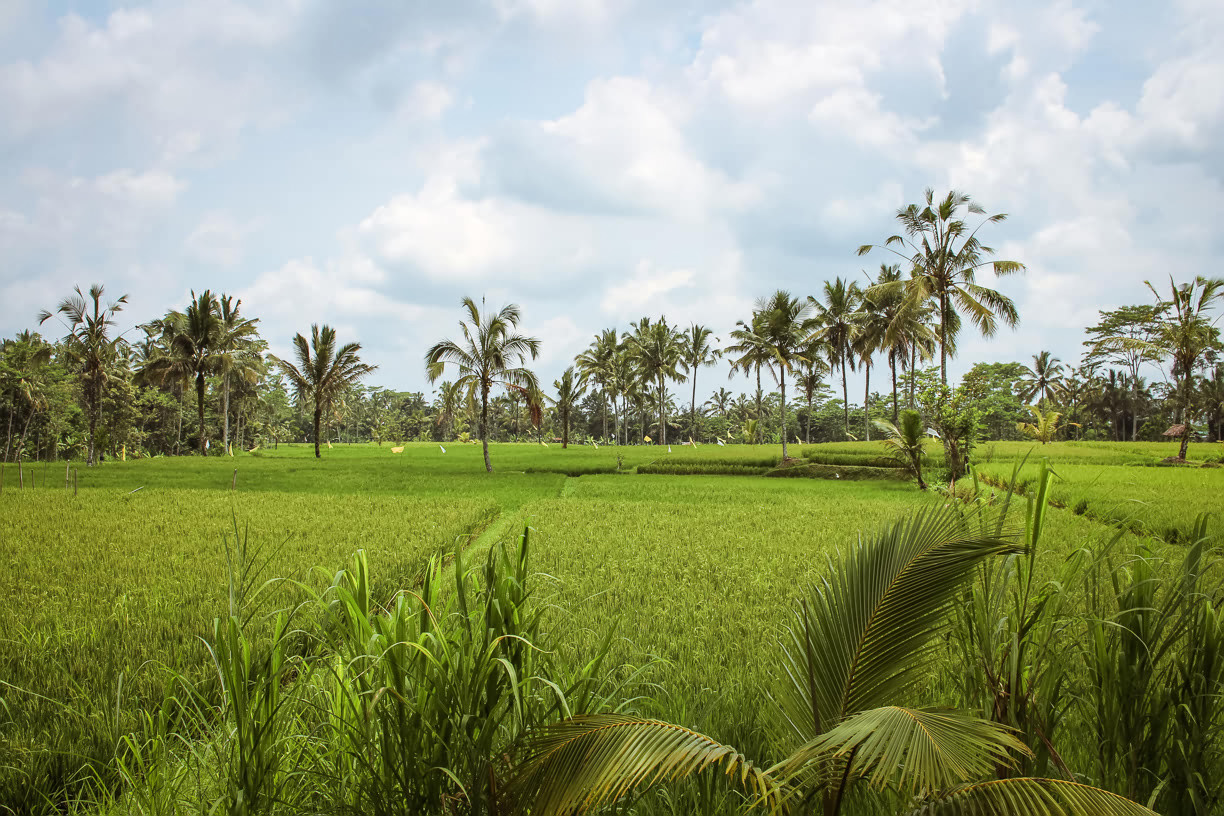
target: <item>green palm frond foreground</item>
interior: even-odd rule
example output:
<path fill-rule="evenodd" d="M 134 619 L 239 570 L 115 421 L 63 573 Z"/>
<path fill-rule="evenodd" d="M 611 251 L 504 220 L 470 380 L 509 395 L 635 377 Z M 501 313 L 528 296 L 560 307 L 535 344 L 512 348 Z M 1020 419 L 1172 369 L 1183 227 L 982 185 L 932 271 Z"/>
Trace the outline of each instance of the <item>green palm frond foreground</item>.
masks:
<path fill-rule="evenodd" d="M 912 814 L 981 814 L 1027 816 L 1151 816 L 1152 811 L 1109 792 L 1071 782 L 1034 778 L 996 779 L 999 770 L 1010 769 L 1028 750 L 1013 730 L 956 710 L 905 707 L 896 704 L 908 694 L 949 620 L 949 605 L 986 559 L 1019 552 L 1018 538 L 1008 534 L 984 535 L 980 531 L 1003 528 L 966 516 L 955 506 L 928 509 L 889 525 L 845 554 L 796 606 L 796 619 L 782 645 L 778 687 L 772 695 L 788 757 L 769 767 L 756 764 L 734 748 L 678 724 L 621 715 L 595 715 L 565 720 L 530 733 L 509 791 L 518 810 L 537 816 L 585 814 L 661 783 L 675 782 L 714 767 L 748 795 L 753 806 L 775 813 L 814 812 L 837 816 L 849 792 L 859 785 L 906 805 Z"/>

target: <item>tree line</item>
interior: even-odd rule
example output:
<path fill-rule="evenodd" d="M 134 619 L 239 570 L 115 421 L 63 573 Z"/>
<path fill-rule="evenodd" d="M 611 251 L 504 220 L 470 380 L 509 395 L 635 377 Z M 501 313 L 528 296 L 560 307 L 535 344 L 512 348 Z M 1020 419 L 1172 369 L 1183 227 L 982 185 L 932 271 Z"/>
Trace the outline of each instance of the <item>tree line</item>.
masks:
<path fill-rule="evenodd" d="M 632 443 L 779 442 L 785 458 L 790 443 L 868 439 L 898 425 L 902 407 L 920 413 L 924 427 L 966 454 L 976 438 L 1154 439 L 1178 424 L 1182 459 L 1194 433 L 1224 439 L 1224 368 L 1216 307 L 1224 295 L 1224 280 L 1201 278 L 1151 289 L 1153 301 L 1100 312 L 1098 324 L 1086 328 L 1085 353 L 1073 366 L 1041 350 L 1030 364 L 977 364 L 954 386 L 948 383 L 947 364 L 967 323 L 987 338 L 1020 320 L 1015 303 L 976 279 L 987 268 L 997 276 L 1024 272 L 1020 262 L 997 259 L 978 233 L 1005 220 L 955 190 L 940 199 L 927 189 L 924 202 L 897 211 L 898 233 L 857 251 L 885 253 L 890 261 L 862 281 L 837 277 L 807 297 L 780 290 L 763 299 L 722 338 L 703 324 L 674 325 L 665 315 L 599 331 L 549 390 L 530 368 L 541 342 L 520 332 L 521 310 L 513 304 L 494 311 L 463 298 L 462 339 L 438 341 L 425 355 L 426 374 L 439 385 L 434 397 L 360 385 L 375 367 L 362 362 L 360 343 L 340 344 L 333 327 L 317 325 L 293 338 L 293 360 L 275 358 L 237 298 L 204 290 L 183 309 L 136 327 L 138 339 L 129 340 L 117 328 L 128 295 L 107 302 L 101 284 L 74 293 L 38 317 L 39 325 L 59 323 L 63 333 L 49 339 L 30 329 L 0 342 L 0 421 L 4 430 L 3 460 L 83 456 L 90 465 L 101 457 L 218 453 L 288 441 L 327 441 L 481 440 L 488 441 L 522 439 Z M 722 360 L 756 387 L 739 396 L 720 386 L 699 402 L 699 374 Z M 849 395 L 848 372 L 863 372 L 862 402 Z M 1155 368 L 1160 381 L 1144 379 Z"/>

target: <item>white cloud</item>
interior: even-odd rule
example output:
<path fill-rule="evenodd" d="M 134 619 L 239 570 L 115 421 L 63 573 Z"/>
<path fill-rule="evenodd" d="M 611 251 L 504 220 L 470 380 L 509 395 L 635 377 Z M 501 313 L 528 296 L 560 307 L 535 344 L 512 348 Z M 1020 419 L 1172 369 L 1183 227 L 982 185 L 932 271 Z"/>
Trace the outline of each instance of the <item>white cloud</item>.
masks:
<path fill-rule="evenodd" d="M 186 246 L 195 257 L 205 263 L 228 267 L 236 266 L 243 257 L 244 244 L 247 237 L 255 229 L 255 225 L 239 223 L 233 216 L 225 212 L 213 212 L 205 215 L 198 225 L 186 239 Z"/>

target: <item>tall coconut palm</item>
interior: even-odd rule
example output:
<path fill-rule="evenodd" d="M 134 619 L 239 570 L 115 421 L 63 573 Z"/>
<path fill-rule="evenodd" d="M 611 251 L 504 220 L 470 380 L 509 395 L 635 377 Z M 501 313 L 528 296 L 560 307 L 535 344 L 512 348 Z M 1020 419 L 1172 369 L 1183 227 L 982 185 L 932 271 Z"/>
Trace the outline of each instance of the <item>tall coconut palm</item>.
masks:
<path fill-rule="evenodd" d="M 443 381 L 439 387 L 437 402 L 436 422 L 442 429 L 443 439 L 448 440 L 454 437 L 454 421 L 465 402 L 464 390 L 457 382 Z"/>
<path fill-rule="evenodd" d="M 730 410 L 734 395 L 730 391 L 725 388 L 720 388 L 710 396 L 710 399 L 704 404 L 706 408 L 715 412 L 721 417 L 725 418 Z"/>
<path fill-rule="evenodd" d="M 868 287 L 864 292 L 857 317 L 856 336 L 852 343 L 852 349 L 864 372 L 864 402 L 865 440 L 870 441 L 871 420 L 870 415 L 870 377 L 875 354 L 888 347 L 889 331 L 893 319 L 888 309 L 894 305 L 893 301 L 904 300 L 903 296 L 896 292 L 890 293 L 878 285 L 879 278 L 876 285 Z M 885 266 L 881 271 L 881 277 L 887 282 L 899 278 L 899 271 Z"/>
<path fill-rule="evenodd" d="M 220 334 L 217 345 L 217 368 L 222 381 L 223 446 L 227 453 L 231 451 L 230 438 L 230 403 L 231 381 L 237 377 L 249 383 L 255 383 L 263 372 L 261 353 L 267 346 L 259 337 L 257 325 L 260 319 L 246 318 L 240 314 L 241 300 L 229 295 L 222 294 L 217 301 L 217 314 L 220 321 Z"/>
<path fill-rule="evenodd" d="M 473 399 L 478 393 L 480 408 L 480 431 L 486 472 L 493 472 L 488 448 L 489 428 L 489 392 L 497 384 L 522 394 L 533 395 L 539 392 L 538 379 L 525 365 L 528 356 L 534 360 L 539 354 L 540 340 L 519 334 L 515 331 L 521 318 L 521 311 L 516 304 L 507 305 L 497 312 L 488 311 L 483 315 L 473 299 L 465 296 L 460 302 L 469 320 L 459 322 L 464 339 L 462 345 L 448 339 L 442 340 L 429 349 L 425 356 L 427 374 L 431 383 L 440 377 L 447 364 L 455 366 L 459 375 L 455 380 Z"/>
<path fill-rule="evenodd" d="M 96 441 L 96 429 L 100 417 L 103 393 L 109 378 L 107 371 L 109 363 L 114 359 L 125 342 L 121 336 L 112 336 L 116 323 L 115 317 L 127 302 L 126 294 L 104 307 L 100 306 L 105 287 L 94 283 L 86 296 L 79 287 L 74 287 L 74 294 L 62 300 L 56 309 L 68 331 L 63 340 L 76 364 L 81 384 L 82 400 L 88 425 L 87 465 L 92 466 L 97 462 Z M 48 310 L 39 314 L 40 326 L 54 315 Z"/>
<path fill-rule="evenodd" d="M 696 401 L 697 385 L 697 369 L 714 365 L 722 354 L 709 342 L 713 334 L 712 330 L 694 322 L 683 335 L 683 351 L 681 365 L 691 379 L 692 392 L 690 426 L 694 439 L 700 439 L 700 434 L 697 422 L 699 414 Z"/>
<path fill-rule="evenodd" d="M 847 368 L 854 368 L 853 347 L 858 333 L 857 316 L 862 299 L 862 293 L 856 282 L 848 282 L 839 277 L 833 281 L 824 283 L 824 301 L 809 296 L 808 300 L 814 308 L 815 337 L 825 345 L 831 367 L 840 368 L 843 390 L 843 403 L 845 431 L 849 436 Z"/>
<path fill-rule="evenodd" d="M 895 214 L 903 232 L 889 237 L 882 247 L 902 258 L 913 269 L 910 281 L 889 285 L 896 288 L 905 287 L 909 296 L 920 302 L 935 301 L 940 319 L 939 330 L 941 382 L 946 386 L 949 328 L 949 314 L 963 311 L 985 337 L 996 334 L 999 320 L 1012 328 L 1018 323 L 1018 313 L 1012 300 L 998 291 L 976 284 L 976 272 L 989 264 L 997 277 L 1024 271 L 1025 267 L 1016 261 L 990 260 L 996 250 L 979 242 L 977 232 L 983 225 L 1001 223 L 1008 216 L 1003 213 L 986 216 L 985 210 L 968 195 L 953 190 L 937 203 L 932 189 L 925 190 L 925 208 L 912 203 Z M 959 217 L 962 209 L 973 215 L 985 216 L 976 226 L 971 226 Z M 878 247 L 867 243 L 858 249 L 860 257 Z"/>
<path fill-rule="evenodd" d="M 760 317 L 755 311 L 750 321 L 737 321 L 735 329 L 730 332 L 730 338 L 733 342 L 723 352 L 732 359 L 728 377 L 741 373 L 747 376 L 751 374 L 756 377 L 756 416 L 757 422 L 753 427 L 753 442 L 759 443 L 763 428 L 764 407 L 763 402 L 763 390 L 761 386 L 761 370 L 769 365 L 772 359 L 771 353 L 762 337 L 763 327 L 758 324 Z"/>
<path fill-rule="evenodd" d="M 617 414 L 620 418 L 621 432 L 618 442 L 627 444 L 629 437 L 629 406 L 631 402 L 636 402 L 642 386 L 641 376 L 635 365 L 633 357 L 626 341 L 622 341 L 616 350 L 611 362 L 611 373 L 610 386 L 621 404 Z"/>
<path fill-rule="evenodd" d="M 1209 319 L 1209 313 L 1215 308 L 1217 301 L 1224 301 L 1224 279 L 1208 279 L 1198 275 L 1194 281 L 1177 285 L 1170 276 L 1169 287 L 1170 299 L 1166 301 L 1150 282 L 1144 281 L 1163 308 L 1157 327 L 1157 341 L 1170 357 L 1176 398 L 1184 427 L 1180 443 L 1179 458 L 1184 460 L 1188 449 L 1195 392 L 1194 384 L 1196 375 L 1207 359 L 1207 352 L 1220 344 L 1220 333 L 1216 325 L 1220 318 Z"/>
<path fill-rule="evenodd" d="M 822 344 L 815 342 L 809 342 L 807 349 L 803 355 L 805 359 L 801 365 L 798 380 L 798 384 L 804 395 L 807 408 L 807 419 L 805 435 L 805 442 L 811 444 L 811 424 L 813 401 L 817 394 L 827 392 L 828 388 L 824 383 L 824 379 L 828 376 L 830 369 L 826 361 L 827 353 Z"/>
<path fill-rule="evenodd" d="M 192 301 L 184 313 L 172 312 L 169 318 L 176 324 L 170 356 L 177 359 L 175 365 L 186 367 L 194 378 L 197 402 L 198 434 L 198 451 L 203 456 L 207 451 L 204 412 L 206 378 L 220 372 L 220 351 L 223 327 L 221 323 L 217 299 L 208 289 L 197 296 L 192 290 Z"/>
<path fill-rule="evenodd" d="M 320 444 L 322 417 L 342 395 L 363 377 L 375 371 L 378 367 L 361 362 L 358 352 L 362 349 L 360 343 L 350 343 L 337 347 L 335 330 L 327 325 L 312 324 L 312 337 L 308 340 L 300 333 L 293 338 L 296 365 L 280 358 L 271 358 L 300 395 L 309 399 L 313 408 L 314 445 L 316 458 L 321 458 Z"/>
<path fill-rule="evenodd" d="M 935 333 L 927 325 L 928 307 L 909 298 L 897 288 L 882 285 L 895 283 L 902 279 L 900 266 L 882 264 L 873 285 L 867 289 L 865 295 L 870 299 L 872 311 L 884 326 L 876 343 L 880 350 L 887 352 L 891 379 L 893 410 L 892 425 L 898 424 L 899 408 L 897 381 L 897 367 L 914 368 L 920 355 L 926 357 L 934 347 Z M 877 333 L 874 326 L 867 326 L 868 334 Z"/>
<path fill-rule="evenodd" d="M 179 353 L 174 339 L 179 330 L 180 321 L 175 319 L 176 312 L 171 312 L 165 316 L 140 325 L 140 329 L 145 333 L 146 339 L 141 344 L 142 349 L 141 362 L 134 373 L 133 382 L 138 385 L 153 384 L 163 387 L 168 387 L 177 400 L 178 406 L 176 426 L 175 453 L 180 453 L 182 440 L 183 408 L 185 394 L 190 387 L 193 374 L 189 359 Z"/>
<path fill-rule="evenodd" d="M 1039 406 L 1062 394 L 1064 389 L 1063 366 L 1060 360 L 1048 351 L 1044 350 L 1033 356 L 1033 367 L 1025 367 L 1018 390 L 1019 399 L 1027 403 L 1037 397 Z"/>
<path fill-rule="evenodd" d="M 656 386 L 659 427 L 659 444 L 667 444 L 667 430 L 666 417 L 668 401 L 666 395 L 666 381 L 685 382 L 686 376 L 680 372 L 683 356 L 682 333 L 669 325 L 665 316 L 653 323 L 647 316 L 640 320 L 631 324 L 634 330 L 626 339 L 632 356 L 644 379 Z"/>
<path fill-rule="evenodd" d="M 570 366 L 563 373 L 559 380 L 554 381 L 553 385 L 557 392 L 557 397 L 551 400 L 556 408 L 559 419 L 562 425 L 562 449 L 568 448 L 570 420 L 572 412 L 587 389 L 587 384 L 581 376 L 576 374 L 574 366 Z"/>
<path fill-rule="evenodd" d="M 579 354 L 575 361 L 579 371 L 585 379 L 594 381 L 599 388 L 604 406 L 602 436 L 607 439 L 607 408 L 616 401 L 611 385 L 615 376 L 616 359 L 621 343 L 616 328 L 604 329 L 596 336 L 586 350 Z"/>
<path fill-rule="evenodd" d="M 759 341 L 768 352 L 771 359 L 769 367 L 779 385 L 782 447 L 783 459 L 788 458 L 786 423 L 786 375 L 795 371 L 796 366 L 808 360 L 803 354 L 808 350 L 807 342 L 811 334 L 809 321 L 810 303 L 800 300 L 784 290 L 778 290 L 769 297 L 756 301 L 753 328 L 759 332 Z"/>
<path fill-rule="evenodd" d="M 795 621 L 779 649 L 776 694 L 784 758 L 774 765 L 757 764 L 733 747 L 679 725 L 631 715 L 607 714 L 574 717 L 532 732 L 510 787 L 511 799 L 536 816 L 594 813 L 623 797 L 656 784 L 685 779 L 712 765 L 747 793 L 749 805 L 775 812 L 841 814 L 845 802 L 885 790 L 893 802 L 908 802 L 909 813 L 988 813 L 998 816 L 1153 816 L 1150 810 L 1114 794 L 1071 781 L 1025 777 L 996 779 L 997 770 L 1011 768 L 1027 748 L 1006 726 L 952 709 L 906 707 L 905 703 L 928 664 L 931 648 L 948 624 L 951 607 L 985 561 L 1022 550 L 1012 539 L 981 534 L 963 524 L 960 508 L 943 507 L 916 514 L 858 542 L 795 608 Z"/>

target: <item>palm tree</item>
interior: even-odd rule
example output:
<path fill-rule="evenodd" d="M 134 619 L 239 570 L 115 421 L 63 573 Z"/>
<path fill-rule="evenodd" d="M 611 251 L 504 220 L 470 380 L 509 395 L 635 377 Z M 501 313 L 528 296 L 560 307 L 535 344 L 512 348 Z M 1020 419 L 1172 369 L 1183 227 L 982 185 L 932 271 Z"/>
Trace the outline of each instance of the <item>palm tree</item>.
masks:
<path fill-rule="evenodd" d="M 686 378 L 679 370 L 683 357 L 682 334 L 668 324 L 665 317 L 661 317 L 658 322 L 653 322 L 646 316 L 631 325 L 635 331 L 626 338 L 632 356 L 644 379 L 655 384 L 657 391 L 657 403 L 660 434 L 659 444 L 667 445 L 666 426 L 666 414 L 667 410 L 666 381 L 684 382 Z"/>
<path fill-rule="evenodd" d="M 777 812 L 817 812 L 838 816 L 849 796 L 887 789 L 913 813 L 989 813 L 998 816 L 1039 816 L 1050 814 L 1153 816 L 1150 810 L 1120 797 L 1076 782 L 1026 777 L 996 779 L 996 770 L 1012 766 L 1027 749 L 1008 727 L 958 710 L 901 706 L 926 668 L 931 648 L 947 625 L 951 606 L 987 559 L 1022 551 L 1013 539 L 978 533 L 960 517 L 961 508 L 933 508 L 895 523 L 854 546 L 796 608 L 794 623 L 780 648 L 776 701 L 788 756 L 774 765 L 758 765 L 734 748 L 685 727 L 632 715 L 607 714 L 573 717 L 531 733 L 509 791 L 514 801 L 537 816 L 590 813 L 658 782 L 688 778 L 712 764 L 747 792 L 750 804 Z"/>
<path fill-rule="evenodd" d="M 299 332 L 293 339 L 297 365 L 275 357 L 271 357 L 300 395 L 309 399 L 313 407 L 314 446 L 316 458 L 321 458 L 320 438 L 322 417 L 325 411 L 329 411 L 333 402 L 338 399 L 361 378 L 376 370 L 377 366 L 362 363 L 358 354 L 361 349 L 360 343 L 349 343 L 337 348 L 335 330 L 327 325 L 312 324 L 312 335 L 309 341 Z"/>
<path fill-rule="evenodd" d="M 87 466 L 93 466 L 97 462 L 96 443 L 96 430 L 100 416 L 103 392 L 108 379 L 107 368 L 125 342 L 121 336 L 109 336 L 116 325 L 115 316 L 127 301 L 127 294 L 123 295 L 103 308 L 100 303 L 105 289 L 100 283 L 90 286 L 87 301 L 79 286 L 74 288 L 75 294 L 64 299 L 56 308 L 68 331 L 63 340 L 73 358 L 79 366 L 83 402 L 88 424 Z M 53 316 L 48 310 L 39 313 L 39 324 L 44 323 Z"/>
<path fill-rule="evenodd" d="M 465 297 L 460 302 L 470 321 L 459 321 L 465 341 L 462 346 L 448 339 L 442 340 L 429 349 L 425 356 L 428 377 L 431 383 L 438 379 L 449 362 L 459 370 L 456 382 L 473 399 L 478 392 L 480 399 L 480 431 L 486 472 L 493 472 L 488 449 L 489 427 L 489 392 L 497 384 L 522 394 L 533 395 L 539 392 L 537 377 L 524 366 L 528 355 L 534 360 L 539 354 L 540 340 L 515 333 L 521 317 L 520 308 L 512 303 L 495 313 L 488 312 L 482 316 L 473 298 Z"/>
<path fill-rule="evenodd" d="M 264 370 L 260 354 L 267 345 L 259 338 L 257 325 L 260 319 L 249 319 L 240 315 L 241 301 L 223 293 L 217 302 L 217 311 L 220 322 L 220 334 L 217 345 L 217 367 L 222 379 L 223 405 L 223 445 L 226 452 L 231 452 L 230 439 L 230 400 L 231 378 L 239 378 L 249 383 L 255 383 Z"/>
<path fill-rule="evenodd" d="M 606 410 L 614 399 L 612 392 L 612 384 L 616 375 L 616 359 L 620 346 L 617 329 L 609 328 L 596 335 L 590 346 L 577 357 L 575 362 L 584 379 L 592 380 L 599 386 L 604 407 L 602 436 L 607 439 L 607 415 Z"/>
<path fill-rule="evenodd" d="M 713 366 L 721 355 L 720 351 L 711 345 L 712 330 L 694 322 L 683 335 L 683 351 L 681 365 L 692 381 L 692 394 L 690 426 L 694 439 L 700 438 L 698 426 L 698 413 L 696 400 L 697 386 L 697 371 L 701 366 Z"/>
<path fill-rule="evenodd" d="M 1064 392 L 1063 366 L 1060 360 L 1048 351 L 1044 350 L 1033 356 L 1034 363 L 1032 367 L 1026 367 L 1021 381 L 1023 385 L 1018 388 L 1018 397 L 1027 403 L 1037 396 L 1039 405 L 1052 400 Z"/>
<path fill-rule="evenodd" d="M 457 383 L 449 381 L 443 381 L 439 387 L 437 402 L 437 424 L 443 427 L 443 440 L 450 440 L 454 435 L 454 421 L 461 407 L 464 407 L 465 397 L 463 388 Z"/>
<path fill-rule="evenodd" d="M 1017 423 L 1017 430 L 1038 441 L 1043 445 L 1053 441 L 1060 427 L 1059 422 L 1062 417 L 1061 413 L 1052 409 L 1047 410 L 1043 413 L 1037 405 L 1028 405 L 1028 410 L 1034 415 L 1035 423 L 1027 423 L 1021 422 Z"/>
<path fill-rule="evenodd" d="M 824 286 L 824 298 L 823 302 L 812 297 L 808 298 L 815 310 L 814 324 L 817 328 L 814 337 L 826 345 L 830 367 L 841 367 L 845 432 L 849 435 L 847 375 L 847 367 L 854 368 L 852 349 L 858 333 L 857 314 L 862 298 L 862 293 L 857 284 L 838 277 L 833 282 L 825 281 Z"/>
<path fill-rule="evenodd" d="M 965 194 L 951 190 L 938 204 L 934 200 L 934 191 L 929 188 L 925 192 L 926 207 L 912 204 L 898 211 L 896 217 L 904 232 L 890 236 L 882 247 L 907 261 L 912 270 L 911 281 L 885 285 L 894 288 L 906 288 L 909 296 L 919 302 L 936 301 L 940 322 L 941 382 L 946 385 L 950 313 L 964 311 L 985 337 L 992 337 L 996 332 L 999 318 L 1011 328 L 1018 322 L 1018 313 L 1012 300 L 996 290 L 978 285 L 975 280 L 977 270 L 990 263 L 997 277 L 1022 271 L 1026 268 L 1016 261 L 988 260 L 996 251 L 978 241 L 977 232 L 983 225 L 1003 222 L 1007 216 L 1003 213 L 987 216 L 973 229 L 957 216 L 963 207 L 971 214 L 985 216 L 987 211 Z M 866 254 L 876 247 L 868 243 L 858 249 L 859 256 Z"/>
<path fill-rule="evenodd" d="M 9 407 L 8 420 L 3 461 L 9 461 L 11 450 L 13 462 L 20 459 L 32 420 L 38 412 L 48 407 L 43 370 L 52 360 L 52 346 L 44 341 L 38 334 L 26 330 L 17 334 L 15 338 L 0 341 L 0 394 L 4 394 Z M 27 409 L 20 437 L 14 447 L 12 442 L 13 432 L 13 421 L 20 403 L 24 403 Z"/>
<path fill-rule="evenodd" d="M 897 366 L 914 368 L 919 356 L 926 356 L 933 347 L 935 335 L 926 325 L 927 307 L 906 297 L 903 292 L 894 287 L 890 289 L 880 285 L 894 283 L 902 279 L 900 266 L 882 264 L 873 285 L 865 291 L 865 300 L 870 300 L 870 314 L 864 327 L 866 334 L 875 336 L 875 344 L 879 350 L 887 352 L 891 379 L 893 409 L 892 424 L 897 425 L 899 408 L 897 381 Z"/>
<path fill-rule="evenodd" d="M 584 379 L 576 375 L 574 367 L 570 366 L 564 371 L 560 380 L 554 381 L 553 385 L 557 392 L 557 397 L 551 400 L 556 407 L 562 426 L 562 445 L 563 449 L 568 447 L 570 417 L 573 409 L 586 392 L 587 386 Z"/>
<path fill-rule="evenodd" d="M 735 329 L 730 332 L 730 338 L 735 341 L 723 351 L 732 358 L 728 378 L 740 373 L 746 375 L 755 374 L 756 382 L 756 415 L 757 423 L 753 425 L 753 442 L 760 442 L 759 434 L 763 432 L 763 390 L 761 386 L 761 370 L 770 364 L 771 354 L 762 338 L 762 327 L 757 325 L 760 316 L 758 312 L 754 312 L 750 322 L 737 321 Z"/>
<path fill-rule="evenodd" d="M 1163 307 L 1157 328 L 1157 341 L 1171 358 L 1175 392 L 1184 427 L 1180 443 L 1179 458 L 1185 460 L 1191 431 L 1191 418 L 1195 396 L 1195 373 L 1205 364 L 1207 352 L 1219 342 L 1219 331 L 1214 325 L 1220 318 L 1209 320 L 1206 314 L 1213 309 L 1216 301 L 1224 301 L 1224 279 L 1208 279 L 1198 276 L 1193 282 L 1177 285 L 1170 276 L 1170 300 L 1165 301 L 1149 281 L 1144 281 Z"/>
<path fill-rule="evenodd" d="M 715 412 L 720 416 L 725 418 L 730 410 L 734 396 L 729 390 L 720 387 L 705 404 L 705 407 Z"/>
<path fill-rule="evenodd" d="M 780 407 L 783 460 L 788 458 L 786 427 L 786 373 L 795 371 L 795 366 L 808 361 L 804 354 L 807 350 L 805 343 L 812 333 L 808 317 L 811 308 L 810 304 L 792 296 L 789 292 L 777 290 L 772 296 L 756 301 L 753 328 L 760 333 L 755 338 L 768 353 L 771 360 L 769 367 L 780 387 Z"/>
<path fill-rule="evenodd" d="M 219 349 L 221 344 L 223 328 L 220 321 L 218 301 L 208 289 L 198 296 L 192 290 L 192 302 L 184 313 L 173 312 L 170 317 L 176 324 L 171 355 L 179 361 L 173 365 L 186 367 L 195 380 L 199 432 L 198 449 L 201 456 L 206 454 L 206 440 L 204 410 L 206 377 L 218 373 L 220 368 Z"/>
<path fill-rule="evenodd" d="M 901 421 L 900 425 L 878 419 L 875 425 L 886 433 L 884 443 L 891 458 L 898 462 L 914 476 L 920 489 L 925 491 L 928 487 L 923 478 L 922 471 L 924 456 L 924 434 L 921 418 L 918 412 L 913 410 L 905 410 L 900 417 Z"/>
<path fill-rule="evenodd" d="M 828 355 L 823 345 L 817 342 L 810 342 L 807 349 L 803 355 L 805 359 L 801 365 L 798 383 L 804 394 L 807 408 L 807 421 L 805 437 L 805 442 L 810 444 L 811 421 L 813 400 L 818 392 L 827 392 L 829 388 L 823 383 L 830 370 L 824 358 Z"/>
<path fill-rule="evenodd" d="M 862 365 L 865 375 L 865 395 L 864 402 L 865 440 L 870 441 L 871 422 L 869 409 L 870 397 L 870 376 L 874 355 L 889 346 L 890 333 L 897 304 L 905 300 L 901 293 L 880 288 L 877 284 L 892 282 L 900 279 L 899 268 L 883 266 L 875 286 L 870 286 L 864 291 L 857 319 L 857 335 L 852 344 L 853 351 Z"/>

